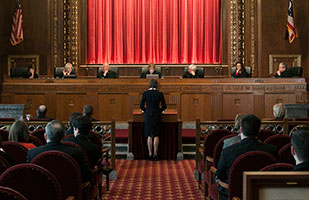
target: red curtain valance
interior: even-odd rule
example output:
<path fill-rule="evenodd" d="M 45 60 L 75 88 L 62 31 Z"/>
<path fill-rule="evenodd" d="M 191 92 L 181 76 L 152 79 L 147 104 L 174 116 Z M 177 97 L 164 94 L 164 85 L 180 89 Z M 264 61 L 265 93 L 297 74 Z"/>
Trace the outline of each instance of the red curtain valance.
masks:
<path fill-rule="evenodd" d="M 88 19 L 87 64 L 112 63 L 116 64 L 123 63 L 221 63 L 221 31 L 221 9 L 220 0 L 88 0 Z"/>

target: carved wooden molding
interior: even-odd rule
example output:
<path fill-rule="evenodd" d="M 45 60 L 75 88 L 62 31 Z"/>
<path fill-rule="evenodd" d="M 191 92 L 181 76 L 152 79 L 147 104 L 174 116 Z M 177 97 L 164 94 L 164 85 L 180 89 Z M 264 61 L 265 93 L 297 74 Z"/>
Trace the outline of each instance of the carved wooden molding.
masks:
<path fill-rule="evenodd" d="M 270 54 L 269 57 L 269 72 L 270 74 L 275 73 L 278 67 L 279 63 L 284 62 L 289 65 L 294 66 L 301 66 L 301 55 L 299 54 L 292 55 L 286 54 Z"/>
<path fill-rule="evenodd" d="M 35 55 L 8 55 L 8 76 L 10 76 L 11 69 L 12 67 L 16 67 L 18 61 L 23 62 L 23 66 L 21 67 L 28 67 L 31 63 L 36 69 L 36 71 L 39 75 L 39 55 L 33 54 Z"/>

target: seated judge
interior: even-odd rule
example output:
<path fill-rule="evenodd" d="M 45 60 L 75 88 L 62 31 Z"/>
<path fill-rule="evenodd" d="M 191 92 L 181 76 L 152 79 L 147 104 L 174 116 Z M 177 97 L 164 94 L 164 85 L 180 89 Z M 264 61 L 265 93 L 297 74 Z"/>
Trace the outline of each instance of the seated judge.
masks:
<path fill-rule="evenodd" d="M 155 69 L 155 66 L 152 62 L 150 65 L 149 63 L 148 70 L 143 72 L 142 73 L 140 77 L 141 78 L 146 78 L 147 74 L 151 74 L 150 75 L 154 74 L 158 74 L 160 79 L 161 77 L 161 73 Z"/>
<path fill-rule="evenodd" d="M 279 64 L 279 68 L 274 77 L 277 78 L 286 78 L 291 77 L 291 76 L 287 69 L 287 65 L 286 64 L 282 62 L 282 63 Z"/>
<path fill-rule="evenodd" d="M 257 139 L 258 134 L 260 129 L 261 123 L 260 119 L 253 115 L 249 114 L 244 117 L 241 122 L 240 135 L 241 140 L 240 143 L 230 146 L 222 150 L 216 173 L 216 178 L 226 183 L 229 183 L 229 175 L 230 169 L 233 163 L 238 157 L 247 152 L 254 151 L 263 151 L 269 153 L 277 158 L 278 158 L 278 151 L 276 146 L 268 144 L 264 144 Z M 228 200 L 228 190 L 220 186 L 218 186 L 219 193 L 222 200 Z"/>
<path fill-rule="evenodd" d="M 31 79 L 38 78 L 38 76 L 36 72 L 35 71 L 35 67 L 32 65 L 30 65 L 27 70 L 27 72 L 22 76 L 25 78 Z"/>
<path fill-rule="evenodd" d="M 188 66 L 188 71 L 187 71 L 183 74 L 183 78 L 204 78 L 200 71 L 198 71 L 196 65 L 192 64 Z"/>
<path fill-rule="evenodd" d="M 118 78 L 118 74 L 116 72 L 109 70 L 109 65 L 108 63 L 104 63 L 103 66 L 103 71 L 102 71 L 96 76 L 99 78 Z"/>
<path fill-rule="evenodd" d="M 66 64 L 63 71 L 62 70 L 62 74 L 61 78 L 64 77 L 68 76 L 75 75 L 75 72 L 73 70 L 73 65 L 70 63 L 66 63 Z"/>
<path fill-rule="evenodd" d="M 162 112 L 166 109 L 166 105 L 163 93 L 158 91 L 158 84 L 156 80 L 152 78 L 149 82 L 149 88 L 147 91 L 143 92 L 142 99 L 140 105 L 140 107 L 145 114 L 144 121 L 145 119 L 144 126 L 144 136 L 147 137 L 147 142 L 149 154 L 149 159 L 152 160 L 157 161 L 158 159 L 157 153 L 158 153 L 159 140 L 159 136 L 161 132 L 161 116 Z M 154 153 L 153 150 L 153 145 L 154 147 Z M 146 108 L 145 106 L 146 103 Z"/>
<path fill-rule="evenodd" d="M 245 78 L 249 77 L 249 75 L 246 71 L 245 67 L 244 67 L 243 63 L 239 62 L 237 62 L 236 65 L 236 70 L 234 74 L 232 74 L 232 77 L 235 78 Z"/>
<path fill-rule="evenodd" d="M 293 132 L 293 133 L 291 137 L 291 152 L 296 162 L 296 166 L 294 167 L 293 171 L 309 171 L 309 127 L 303 127 Z"/>

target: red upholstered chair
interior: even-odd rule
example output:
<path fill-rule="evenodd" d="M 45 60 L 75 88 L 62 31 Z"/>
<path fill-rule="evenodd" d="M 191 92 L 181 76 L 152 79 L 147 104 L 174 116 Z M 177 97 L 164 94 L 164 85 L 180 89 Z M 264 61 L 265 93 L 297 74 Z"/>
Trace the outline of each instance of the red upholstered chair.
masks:
<path fill-rule="evenodd" d="M 251 151 L 253 152 L 248 152 L 238 157 L 233 163 L 230 169 L 229 175 L 228 192 L 228 199 L 231 200 L 235 197 L 242 198 L 243 178 L 243 172 L 246 171 L 258 171 L 267 166 L 271 164 L 277 163 L 278 161 L 275 157 L 268 153 L 260 151 Z M 218 183 L 222 186 L 226 188 L 226 184 L 219 180 Z"/>
<path fill-rule="evenodd" d="M 46 141 L 44 136 L 45 130 L 46 129 L 38 129 L 34 131 L 32 133 L 30 133 L 40 139 L 44 146 L 46 143 Z"/>
<path fill-rule="evenodd" d="M 206 179 L 203 180 L 207 182 L 205 185 L 208 184 L 208 193 L 212 200 L 213 199 L 218 199 L 218 189 L 217 185 L 215 181 L 215 176 L 217 168 L 221 155 L 224 143 L 224 140 L 238 135 L 235 134 L 231 134 L 224 137 L 219 140 L 216 145 L 214 151 L 213 161 L 213 165 L 210 169 Z M 207 189 L 206 187 L 205 190 Z"/>
<path fill-rule="evenodd" d="M 0 175 L 7 169 L 10 167 L 11 167 L 11 166 L 7 160 L 2 156 L 0 156 Z"/>
<path fill-rule="evenodd" d="M 27 159 L 27 155 L 28 149 L 22 145 L 16 142 L 8 141 L 4 142 L 2 142 L 2 147 L 6 153 L 8 153 L 11 157 L 15 164 L 26 163 Z"/>
<path fill-rule="evenodd" d="M 30 200 L 63 200 L 60 186 L 56 178 L 52 173 L 40 166 L 32 164 L 19 164 L 11 167 L 4 172 L 0 177 L 0 185 L 11 188 L 17 191 L 23 195 Z"/>
<path fill-rule="evenodd" d="M 288 163 L 293 165 L 297 164 L 295 162 L 295 160 L 292 154 L 291 153 L 291 143 L 284 145 L 279 151 L 279 161 L 283 163 Z"/>
<path fill-rule="evenodd" d="M 283 135 L 276 134 L 268 138 L 263 142 L 266 144 L 271 144 L 277 146 L 277 150 L 279 151 L 283 146 L 291 142 L 290 137 L 291 136 Z"/>
<path fill-rule="evenodd" d="M 28 143 L 32 143 L 33 144 L 37 147 L 39 146 L 43 146 L 44 145 L 42 141 L 37 137 L 33 135 L 30 134 L 28 139 Z"/>
<path fill-rule="evenodd" d="M 268 138 L 274 135 L 272 131 L 270 130 L 261 129 L 259 132 L 258 136 L 258 140 L 262 141 L 263 142 Z"/>
<path fill-rule="evenodd" d="M 20 193 L 13 189 L 6 187 L 0 186 L 0 199 L 5 200 L 27 200 L 27 198 L 25 197 Z"/>
<path fill-rule="evenodd" d="M 48 151 L 43 153 L 42 153 L 35 157 L 31 162 L 32 163 L 40 166 L 48 170 L 55 176 L 59 183 L 62 191 L 62 195 L 64 199 L 70 197 L 74 197 L 75 200 L 82 200 L 82 181 L 80 168 L 74 159 L 68 155 L 62 152 L 58 151 Z"/>
<path fill-rule="evenodd" d="M 0 129 L 0 135 L 2 139 L 2 141 L 8 141 L 8 139 L 9 131 L 2 129 Z"/>
<path fill-rule="evenodd" d="M 284 163 L 274 163 L 276 164 L 272 164 L 265 167 L 260 170 L 261 171 L 292 171 L 294 167 L 295 166 L 290 164 Z"/>
<path fill-rule="evenodd" d="M 75 147 L 81 150 L 84 158 L 87 163 L 89 163 L 89 160 L 87 152 L 79 145 L 73 142 L 67 141 L 63 141 L 63 144 L 70 146 Z"/>
<path fill-rule="evenodd" d="M 205 137 L 203 149 L 202 161 L 199 162 L 198 178 L 198 182 L 199 186 L 205 194 L 209 192 L 208 191 L 207 186 L 204 185 L 205 183 L 206 182 L 202 181 L 202 174 L 208 174 L 208 172 L 213 164 L 213 160 L 214 150 L 217 143 L 220 139 L 228 135 L 234 134 L 232 132 L 224 129 L 216 129 L 218 130 L 213 130 Z M 204 179 L 207 179 L 207 177 L 204 177 Z"/>

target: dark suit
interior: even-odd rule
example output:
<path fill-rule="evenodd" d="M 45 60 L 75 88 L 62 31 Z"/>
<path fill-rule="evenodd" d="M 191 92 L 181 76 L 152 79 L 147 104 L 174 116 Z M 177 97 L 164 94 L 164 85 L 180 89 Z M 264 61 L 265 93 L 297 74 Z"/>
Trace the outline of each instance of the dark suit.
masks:
<path fill-rule="evenodd" d="M 234 78 L 245 78 L 249 77 L 249 75 L 246 71 L 245 69 L 244 71 L 243 71 L 240 73 L 236 74 L 236 72 L 231 76 Z"/>
<path fill-rule="evenodd" d="M 161 120 L 161 113 L 166 109 L 166 105 L 163 93 L 156 90 L 149 90 L 144 92 L 143 91 L 142 99 L 140 104 L 140 108 L 145 112 L 145 116 L 144 135 L 147 136 L 158 136 L 160 132 Z M 147 104 L 147 107 L 145 107 L 145 104 Z M 161 104 L 161 109 L 160 106 L 160 102 Z"/>
<path fill-rule="evenodd" d="M 29 72 L 26 72 L 23 76 L 23 78 L 29 78 L 33 75 Z M 35 72 L 33 78 L 38 78 L 38 76 Z"/>
<path fill-rule="evenodd" d="M 296 165 L 293 169 L 293 171 L 309 171 L 309 162 L 303 162 L 303 163 Z"/>
<path fill-rule="evenodd" d="M 64 75 L 63 73 L 59 74 L 59 78 L 76 78 L 76 76 L 75 72 L 72 71 L 70 74 L 71 75 Z"/>
<path fill-rule="evenodd" d="M 83 160 L 83 156 L 81 150 L 74 147 L 69 146 L 59 142 L 48 142 L 46 145 L 35 148 L 29 150 L 27 154 L 27 161 L 28 163 L 41 153 L 48 151 L 54 150 L 63 152 L 71 156 L 78 164 L 80 168 L 82 175 L 83 181 L 89 181 L 91 178 L 91 171 L 88 165 L 84 159 Z"/>
<path fill-rule="evenodd" d="M 118 74 L 116 72 L 112 71 L 109 70 L 107 74 L 104 76 L 104 71 L 102 71 L 96 76 L 99 78 L 118 78 Z"/>
<path fill-rule="evenodd" d="M 291 74 L 287 71 L 289 70 L 285 70 L 283 73 L 282 71 L 280 75 L 279 76 L 276 72 L 275 77 L 276 78 L 286 78 L 291 77 Z"/>
<path fill-rule="evenodd" d="M 143 72 L 140 77 L 141 78 L 146 78 L 147 74 L 150 74 L 150 71 L 148 70 L 144 72 Z M 155 70 L 152 74 L 158 74 L 160 79 L 161 77 L 161 73 Z"/>
<path fill-rule="evenodd" d="M 183 78 L 204 78 L 202 74 L 201 74 L 199 70 L 196 70 L 196 72 L 194 76 L 190 73 L 187 71 L 183 74 Z"/>
<path fill-rule="evenodd" d="M 101 157 L 101 153 L 97 145 L 89 141 L 88 137 L 80 134 L 75 137 L 69 137 L 64 140 L 67 141 L 73 142 L 81 146 L 87 153 L 89 160 L 91 169 L 92 168 L 94 168 L 97 163 L 98 159 Z"/>
<path fill-rule="evenodd" d="M 217 178 L 226 183 L 230 182 L 228 180 L 230 168 L 235 160 L 244 153 L 252 151 L 262 151 L 267 152 L 278 158 L 278 151 L 276 146 L 259 142 L 257 139 L 250 137 L 245 139 L 244 139 L 239 143 L 228 147 L 222 150 L 221 156 L 218 165 L 216 174 Z M 219 186 L 218 188 L 220 195 L 223 199 L 227 199 L 228 192 L 226 189 L 222 188 Z"/>

